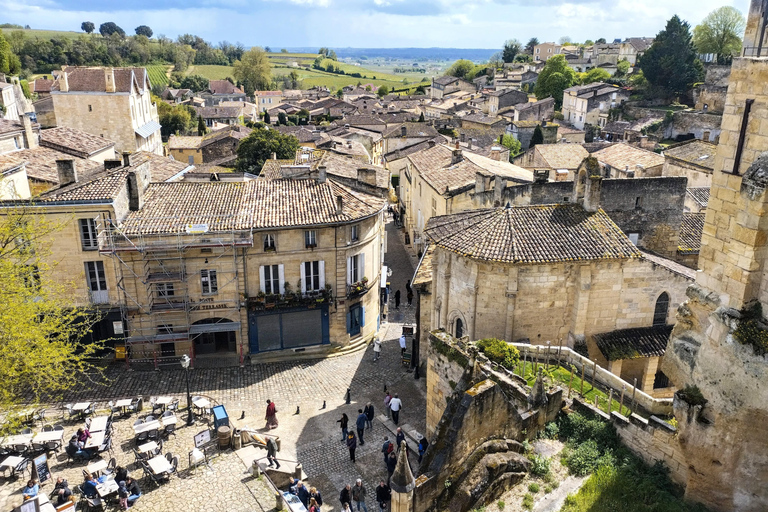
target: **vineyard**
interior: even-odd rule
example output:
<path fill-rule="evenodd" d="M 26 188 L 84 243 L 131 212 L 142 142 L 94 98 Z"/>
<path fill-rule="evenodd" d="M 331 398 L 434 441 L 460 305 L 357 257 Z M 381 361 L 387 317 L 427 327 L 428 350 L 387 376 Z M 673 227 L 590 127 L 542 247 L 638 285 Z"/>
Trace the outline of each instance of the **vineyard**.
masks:
<path fill-rule="evenodd" d="M 150 81 L 152 85 L 167 85 L 169 80 L 168 79 L 167 72 L 173 67 L 169 65 L 148 65 L 146 67 L 149 77 Z"/>

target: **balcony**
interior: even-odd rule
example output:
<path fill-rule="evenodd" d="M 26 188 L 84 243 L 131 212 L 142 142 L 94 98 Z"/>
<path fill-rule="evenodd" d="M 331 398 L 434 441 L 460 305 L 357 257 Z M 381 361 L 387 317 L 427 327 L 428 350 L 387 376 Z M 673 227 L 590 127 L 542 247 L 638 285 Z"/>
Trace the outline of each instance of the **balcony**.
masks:
<path fill-rule="evenodd" d="M 360 281 L 347 285 L 347 298 L 350 299 L 364 295 L 371 287 L 367 278 L 368 277 L 362 277 L 364 278 Z"/>
<path fill-rule="evenodd" d="M 109 304 L 109 295 L 107 290 L 102 290 L 100 291 L 90 291 L 90 299 L 92 304 Z"/>
<path fill-rule="evenodd" d="M 256 297 L 247 298 L 248 309 L 254 311 L 258 311 L 274 309 L 297 308 L 312 309 L 320 305 L 333 302 L 333 292 L 330 285 L 326 285 L 326 288 L 322 290 L 310 291 L 303 293 L 292 293 L 289 291 L 283 294 L 267 294 L 259 293 Z"/>

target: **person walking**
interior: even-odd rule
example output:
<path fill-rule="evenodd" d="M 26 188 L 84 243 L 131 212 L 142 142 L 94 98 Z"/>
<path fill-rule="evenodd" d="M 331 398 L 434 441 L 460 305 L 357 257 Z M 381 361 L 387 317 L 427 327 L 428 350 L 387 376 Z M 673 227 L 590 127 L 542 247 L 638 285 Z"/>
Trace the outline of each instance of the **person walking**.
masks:
<path fill-rule="evenodd" d="M 401 350 L 401 357 L 405 355 L 406 350 L 407 346 L 406 342 L 406 338 L 405 334 L 402 334 L 399 340 L 399 342 Z"/>
<path fill-rule="evenodd" d="M 390 403 L 392 398 L 391 394 L 387 391 L 384 400 L 384 407 L 387 413 L 387 417 L 391 419 L 391 414 Z"/>
<path fill-rule="evenodd" d="M 357 435 L 358 435 L 360 447 L 365 444 L 364 439 L 364 432 L 366 424 L 367 418 L 362 409 L 358 409 L 359 414 L 356 420 Z"/>
<path fill-rule="evenodd" d="M 307 507 L 309 503 L 309 491 L 306 487 L 302 481 L 299 481 L 296 486 L 296 491 L 297 489 L 296 495 L 304 506 Z"/>
<path fill-rule="evenodd" d="M 350 508 L 351 502 L 351 486 L 347 483 L 340 493 L 339 499 L 340 499 L 342 510 Z"/>
<path fill-rule="evenodd" d="M 385 436 L 381 451 L 383 453 L 384 461 L 384 462 L 386 466 L 388 456 L 390 452 L 394 451 L 394 447 L 392 443 L 389 439 L 388 436 Z"/>
<path fill-rule="evenodd" d="M 405 285 L 406 292 L 412 292 L 411 281 L 412 280 L 408 279 Z"/>
<path fill-rule="evenodd" d="M 390 487 L 386 484 L 384 480 L 381 480 L 379 485 L 376 489 L 376 499 L 379 506 L 380 512 L 384 512 L 388 508 L 391 497 L 391 491 Z"/>
<path fill-rule="evenodd" d="M 267 403 L 266 416 L 267 428 L 272 429 L 276 428 L 278 425 L 278 421 L 276 417 L 276 412 L 277 412 L 275 403 L 268 399 L 266 402 Z"/>
<path fill-rule="evenodd" d="M 413 292 L 410 288 L 407 292 L 407 303 L 409 307 L 412 306 L 412 303 L 414 296 Z"/>
<path fill-rule="evenodd" d="M 428 447 L 429 443 L 426 438 L 427 437 L 421 436 L 419 443 L 418 448 L 419 453 L 418 462 L 421 463 L 423 456 L 423 455 Z"/>
<path fill-rule="evenodd" d="M 398 310 L 399 308 L 401 296 L 401 293 L 399 289 L 397 289 L 394 295 L 395 299 L 395 309 Z"/>
<path fill-rule="evenodd" d="M 368 402 L 363 411 L 366 416 L 366 426 L 368 430 L 372 429 L 372 421 L 374 418 L 374 408 L 371 402 Z"/>
<path fill-rule="evenodd" d="M 355 436 L 355 433 L 350 431 L 347 437 L 346 442 L 350 455 L 350 459 L 354 464 L 355 460 L 355 452 L 357 445 L 357 440 Z"/>
<path fill-rule="evenodd" d="M 309 488 L 309 495 L 311 499 L 314 499 L 316 503 L 318 508 L 318 512 L 319 512 L 321 506 L 322 506 L 323 502 L 321 494 L 317 489 L 315 486 Z"/>
<path fill-rule="evenodd" d="M 396 440 L 395 442 L 397 450 L 401 450 L 401 443 L 405 441 L 405 435 L 402 430 L 402 428 L 398 427 L 396 433 Z"/>
<path fill-rule="evenodd" d="M 320 508 L 317 502 L 314 498 L 310 498 L 309 503 L 309 507 L 307 508 L 308 512 L 320 512 Z"/>
<path fill-rule="evenodd" d="M 399 415 L 402 408 L 402 403 L 397 394 L 396 393 L 390 402 L 390 407 L 392 414 L 392 419 L 395 424 L 399 424 Z"/>
<path fill-rule="evenodd" d="M 273 437 L 268 437 L 266 445 L 267 453 L 268 466 L 271 467 L 273 466 L 273 462 L 276 466 L 276 469 L 279 469 L 280 465 L 276 457 L 277 447 L 277 443 Z"/>
<path fill-rule="evenodd" d="M 367 507 L 365 502 L 366 494 L 366 490 L 363 484 L 361 479 L 358 478 L 355 485 L 352 488 L 352 498 L 355 503 L 357 512 L 360 512 L 361 507 L 366 512 L 368 512 Z"/>
<path fill-rule="evenodd" d="M 394 450 L 390 452 L 386 462 L 388 475 L 388 484 L 395 469 L 397 464 L 397 458 L 396 451 Z"/>
<path fill-rule="evenodd" d="M 380 358 L 381 350 L 381 342 L 377 336 L 374 340 L 373 353 L 373 361 L 375 362 Z"/>
<path fill-rule="evenodd" d="M 347 437 L 348 431 L 348 416 L 344 413 L 343 412 L 341 418 L 336 422 L 340 423 L 342 434 L 342 438 L 341 442 L 345 442 Z"/>

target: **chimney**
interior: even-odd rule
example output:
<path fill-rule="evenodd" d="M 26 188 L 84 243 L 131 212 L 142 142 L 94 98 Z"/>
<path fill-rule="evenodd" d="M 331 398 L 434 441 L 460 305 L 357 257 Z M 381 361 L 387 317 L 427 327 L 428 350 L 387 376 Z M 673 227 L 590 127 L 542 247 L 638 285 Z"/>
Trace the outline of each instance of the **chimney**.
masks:
<path fill-rule="evenodd" d="M 60 75 L 59 78 L 59 88 L 60 92 L 67 92 L 69 91 L 68 82 L 68 73 L 63 71 Z"/>
<path fill-rule="evenodd" d="M 341 215 L 343 211 L 343 198 L 341 195 L 337 195 L 336 198 L 336 215 Z"/>
<path fill-rule="evenodd" d="M 33 149 L 38 147 L 38 139 L 32 128 L 30 113 L 24 113 L 21 117 L 24 130 L 24 134 L 25 144 L 28 149 Z"/>
<path fill-rule="evenodd" d="M 500 161 L 500 154 L 501 150 L 502 149 L 497 146 L 492 146 L 490 154 L 490 158 L 497 161 Z"/>
<path fill-rule="evenodd" d="M 433 139 L 430 139 L 428 142 L 428 144 L 430 148 L 435 147 L 436 143 L 437 142 Z"/>
<path fill-rule="evenodd" d="M 350 150 L 352 147 L 352 141 L 350 140 L 351 141 L 347 141 L 347 146 Z"/>
<path fill-rule="evenodd" d="M 139 182 L 138 171 L 130 171 L 127 176 L 127 184 L 129 204 L 129 211 L 139 211 L 143 204 L 143 191 Z"/>
<path fill-rule="evenodd" d="M 108 93 L 112 93 L 116 92 L 114 72 L 114 68 L 110 67 L 104 69 L 105 81 L 105 91 Z"/>
<path fill-rule="evenodd" d="M 503 191 L 505 187 L 505 180 L 500 176 L 496 175 L 494 178 L 494 201 L 500 201 Z"/>
<path fill-rule="evenodd" d="M 485 177 L 482 173 L 478 172 L 476 172 L 476 176 L 475 191 L 476 194 L 485 192 L 486 188 L 485 183 Z"/>
<path fill-rule="evenodd" d="M 318 183 L 325 183 L 327 178 L 327 167 L 324 165 L 322 165 L 318 167 Z"/>
<path fill-rule="evenodd" d="M 459 148 L 453 150 L 452 154 L 452 158 L 451 165 L 457 164 L 463 160 L 463 158 L 461 149 L 457 149 Z"/>
<path fill-rule="evenodd" d="M 401 135 L 402 137 L 406 137 L 407 135 L 407 127 L 404 125 L 402 125 L 401 128 Z"/>
<path fill-rule="evenodd" d="M 132 156 L 131 152 L 124 151 L 126 152 L 122 152 L 122 156 L 123 166 L 127 167 L 132 165 Z"/>
<path fill-rule="evenodd" d="M 63 160 L 56 160 L 59 185 L 61 187 L 77 182 L 77 174 L 75 160 L 73 159 L 67 159 Z"/>
<path fill-rule="evenodd" d="M 112 169 L 118 168 L 123 166 L 123 164 L 122 160 L 118 159 L 106 159 L 104 162 L 104 167 L 105 171 L 108 171 Z"/>
<path fill-rule="evenodd" d="M 277 152 L 272 152 L 271 155 L 271 159 L 273 160 L 277 160 L 276 153 Z"/>

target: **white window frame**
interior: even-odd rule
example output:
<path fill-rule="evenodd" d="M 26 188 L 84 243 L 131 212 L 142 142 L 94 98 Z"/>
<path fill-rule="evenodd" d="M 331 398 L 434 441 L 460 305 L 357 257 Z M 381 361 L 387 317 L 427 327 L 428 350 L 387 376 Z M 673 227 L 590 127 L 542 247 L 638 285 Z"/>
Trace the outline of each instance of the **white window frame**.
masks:
<path fill-rule="evenodd" d="M 300 264 L 301 290 L 302 294 L 306 294 L 307 292 L 320 291 L 325 288 L 325 264 L 324 260 L 320 260 L 316 261 L 303 262 Z M 317 281 L 317 287 L 313 286 Z"/>
<path fill-rule="evenodd" d="M 279 264 L 278 264 L 260 266 L 260 291 L 268 295 L 275 294 L 283 294 L 285 278 L 284 273 L 284 265 Z M 275 288 L 275 283 L 278 286 Z"/>
<path fill-rule="evenodd" d="M 317 247 L 317 234 L 316 230 L 305 230 L 304 234 L 305 240 L 305 247 L 308 248 L 313 247 Z"/>
<path fill-rule="evenodd" d="M 264 235 L 264 252 L 272 252 L 276 251 L 276 236 L 270 233 Z"/>
<path fill-rule="evenodd" d="M 347 258 L 347 280 L 350 285 L 360 281 L 365 277 L 365 255 L 363 252 Z"/>
<path fill-rule="evenodd" d="M 201 289 L 202 295 L 214 295 L 218 293 L 218 286 L 217 271 L 214 269 L 201 269 Z"/>
<path fill-rule="evenodd" d="M 109 302 L 107 281 L 103 263 L 101 260 L 84 262 L 85 270 L 86 284 L 90 293 L 91 301 L 96 304 L 103 304 Z"/>
<path fill-rule="evenodd" d="M 175 291 L 173 283 L 169 282 L 164 283 L 156 283 L 155 288 L 158 298 L 170 298 L 175 297 Z"/>
<path fill-rule="evenodd" d="M 82 249 L 85 251 L 98 250 L 98 235 L 95 220 L 90 218 L 81 218 L 78 223 Z"/>
<path fill-rule="evenodd" d="M 359 241 L 360 224 L 355 224 L 350 227 L 350 241 L 354 242 Z"/>

